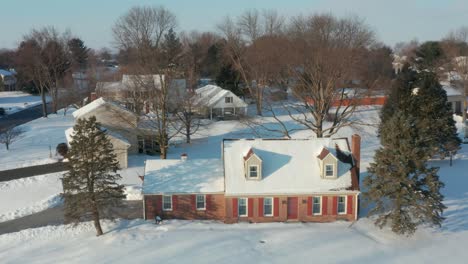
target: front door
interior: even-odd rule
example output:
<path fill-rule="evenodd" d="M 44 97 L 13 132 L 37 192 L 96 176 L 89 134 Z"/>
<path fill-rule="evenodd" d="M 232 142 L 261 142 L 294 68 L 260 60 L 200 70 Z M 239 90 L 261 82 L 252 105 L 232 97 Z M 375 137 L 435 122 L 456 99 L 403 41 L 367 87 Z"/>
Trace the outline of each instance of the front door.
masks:
<path fill-rule="evenodd" d="M 298 205 L 298 198 L 296 197 L 288 197 L 288 204 L 287 213 L 288 219 L 297 219 Z"/>

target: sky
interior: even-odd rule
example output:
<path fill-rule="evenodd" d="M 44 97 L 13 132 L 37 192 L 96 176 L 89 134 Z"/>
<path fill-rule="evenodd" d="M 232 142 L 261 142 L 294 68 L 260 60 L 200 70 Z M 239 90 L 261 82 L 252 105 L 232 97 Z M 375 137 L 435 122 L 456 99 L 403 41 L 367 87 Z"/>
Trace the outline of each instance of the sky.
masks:
<path fill-rule="evenodd" d="M 113 49 L 115 47 L 111 29 L 118 17 L 124 15 L 127 10 L 134 6 L 143 5 L 156 6 L 161 5 L 169 9 L 178 17 L 178 31 L 216 31 L 216 25 L 227 15 L 236 16 L 249 9 L 275 9 L 284 16 L 304 15 L 316 13 L 330 12 L 337 16 L 359 15 L 375 31 L 378 39 L 388 45 L 392 46 L 396 43 L 416 39 L 421 41 L 442 39 L 449 31 L 468 25 L 468 0 L 232 0 L 228 1 L 214 0 L 79 0 L 0 0 L 1 13 L 0 18 L 0 48 L 14 48 L 32 28 L 39 28 L 43 26 L 54 26 L 60 30 L 70 29 L 73 34 L 83 39 L 87 46 L 96 49 L 105 47 Z"/>

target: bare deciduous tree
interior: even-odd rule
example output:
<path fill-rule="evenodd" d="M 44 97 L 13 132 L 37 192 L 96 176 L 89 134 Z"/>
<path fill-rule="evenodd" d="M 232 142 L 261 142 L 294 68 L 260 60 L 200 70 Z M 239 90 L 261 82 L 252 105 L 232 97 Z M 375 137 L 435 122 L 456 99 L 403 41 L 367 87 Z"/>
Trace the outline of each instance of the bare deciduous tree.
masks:
<path fill-rule="evenodd" d="M 165 159 L 167 156 L 168 145 L 169 139 L 175 134 L 170 134 L 171 121 L 170 110 L 170 99 L 169 94 L 172 81 L 178 73 L 177 66 L 173 61 L 174 58 L 169 58 L 162 46 L 165 35 L 176 26 L 176 19 L 173 13 L 162 7 L 133 7 L 125 14 L 119 18 L 113 28 L 114 38 L 119 48 L 132 51 L 130 62 L 132 68 L 136 76 L 152 76 L 151 81 L 140 80 L 134 83 L 147 92 L 149 104 L 152 116 L 153 126 L 156 131 L 156 137 L 160 148 L 161 158 Z M 157 83 L 152 77 L 156 75 Z"/>
<path fill-rule="evenodd" d="M 46 90 L 52 98 L 53 113 L 56 113 L 59 104 L 58 91 L 60 83 L 70 67 L 70 61 L 67 44 L 71 34 L 67 32 L 61 34 L 53 27 L 45 27 L 40 29 L 33 29 L 29 34 L 25 36 L 18 50 L 18 65 L 20 69 L 39 89 L 41 93 L 43 105 L 43 116 L 47 117 L 47 112 L 45 96 Z"/>
<path fill-rule="evenodd" d="M 9 150 L 10 145 L 14 142 L 17 141 L 24 132 L 24 130 L 18 127 L 8 127 L 1 130 L 0 131 L 0 142 L 1 144 L 5 144 L 7 150 Z"/>
<path fill-rule="evenodd" d="M 323 15 L 314 15 L 307 17 L 296 17 L 290 26 L 289 33 L 293 46 L 289 51 L 293 59 L 289 66 L 289 72 L 294 81 L 293 90 L 294 96 L 300 101 L 300 106 L 288 107 L 292 119 L 311 130 L 319 137 L 328 137 L 334 135 L 340 128 L 351 125 L 357 122 L 352 117 L 362 92 L 360 89 L 345 89 L 356 80 L 362 81 L 366 78 L 355 71 L 355 67 L 363 63 L 365 52 L 374 41 L 373 32 L 359 19 L 355 17 L 340 19 L 328 14 Z"/>
<path fill-rule="evenodd" d="M 235 69 L 239 72 L 243 83 L 249 92 L 251 97 L 255 100 L 257 113 L 258 115 L 262 115 L 262 108 L 264 89 L 269 85 L 268 81 L 271 79 L 266 68 L 275 64 L 269 61 L 272 59 L 276 59 L 283 54 L 276 43 L 268 43 L 279 37 L 283 26 L 283 19 L 274 11 L 264 11 L 263 17 L 258 10 L 253 9 L 246 11 L 238 17 L 236 21 L 232 20 L 230 17 L 226 17 L 218 26 L 226 41 L 225 52 Z M 277 67 L 282 64 L 276 64 Z"/>

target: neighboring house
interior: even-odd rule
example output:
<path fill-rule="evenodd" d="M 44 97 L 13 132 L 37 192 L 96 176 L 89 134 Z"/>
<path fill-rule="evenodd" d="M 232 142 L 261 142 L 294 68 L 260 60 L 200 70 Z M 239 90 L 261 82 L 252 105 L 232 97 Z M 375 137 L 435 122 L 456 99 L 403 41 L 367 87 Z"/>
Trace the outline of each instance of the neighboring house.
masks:
<path fill-rule="evenodd" d="M 146 107 L 151 101 L 151 92 L 155 89 L 161 89 L 161 77 L 164 81 L 164 76 L 156 75 L 122 75 L 122 81 L 114 82 L 97 82 L 95 91 L 96 91 L 98 97 L 102 97 L 119 103 L 123 105 L 127 108 L 133 110 L 137 109 L 137 105 L 135 104 L 145 104 L 138 106 L 139 109 L 147 109 Z M 184 96 L 186 92 L 186 83 L 185 79 L 173 79 L 169 88 L 169 97 L 174 107 L 177 104 L 178 98 Z"/>
<path fill-rule="evenodd" d="M 74 85 L 74 87 L 80 90 L 87 90 L 89 87 L 89 80 L 87 74 L 88 73 L 78 71 L 72 73 L 72 77 Z"/>
<path fill-rule="evenodd" d="M 118 157 L 120 165 L 123 169 L 127 167 L 127 154 L 147 152 L 157 152 L 159 147 L 155 142 L 154 137 L 154 130 L 147 128 L 140 129 L 140 123 L 134 113 L 116 103 L 103 98 L 99 98 L 75 111 L 73 115 L 75 119 L 84 118 L 95 116 L 97 121 L 106 129 L 106 131 L 115 144 L 114 149 Z M 127 145 L 128 143 L 128 147 L 123 147 Z M 126 162 L 120 162 L 124 160 Z M 72 131 L 67 132 L 71 133 Z"/>
<path fill-rule="evenodd" d="M 3 87 L 0 87 L 0 92 L 1 90 L 8 91 L 12 91 L 16 90 L 16 86 L 17 80 L 15 76 L 16 75 L 14 71 L 11 71 L 0 69 L 0 76 L 1 82 L 3 85 Z"/>
<path fill-rule="evenodd" d="M 214 85 L 206 85 L 205 87 L 199 88 L 195 90 L 195 95 L 194 103 L 196 107 L 196 112 L 201 115 L 205 117 L 209 117 L 211 120 L 215 117 L 234 117 L 247 114 L 247 104 L 241 99 L 229 90 L 222 89 L 221 87 Z"/>
<path fill-rule="evenodd" d="M 179 160 L 147 160 L 143 185 L 144 219 L 152 219 L 157 216 L 164 218 L 195 219 L 213 219 L 231 223 L 242 221 L 251 222 L 280 222 L 284 221 L 327 222 L 339 220 L 355 221 L 358 215 L 360 147 L 360 137 L 353 134 L 351 147 L 346 138 L 333 139 L 329 138 L 311 139 L 225 139 L 222 144 L 222 159 L 187 159 L 185 155 Z"/>
<path fill-rule="evenodd" d="M 461 89 L 458 89 L 445 82 L 441 82 L 441 84 L 447 95 L 447 100 L 451 108 L 453 113 L 460 115 L 461 115 L 463 107 L 463 103 L 464 99 L 462 91 L 459 90 Z"/>
<path fill-rule="evenodd" d="M 403 69 L 403 67 L 407 61 L 408 61 L 407 56 L 401 56 L 394 54 L 393 56 L 393 60 L 392 64 L 395 74 L 399 74 Z"/>
<path fill-rule="evenodd" d="M 118 160 L 119 167 L 123 169 L 128 167 L 128 150 L 131 146 L 131 144 L 124 138 L 119 134 L 104 128 L 103 129 L 107 135 L 107 137 L 111 143 L 113 147 L 113 151 L 116 156 L 117 162 Z M 65 131 L 66 138 L 69 145 L 72 140 L 72 136 L 74 135 L 74 128 L 70 128 Z"/>

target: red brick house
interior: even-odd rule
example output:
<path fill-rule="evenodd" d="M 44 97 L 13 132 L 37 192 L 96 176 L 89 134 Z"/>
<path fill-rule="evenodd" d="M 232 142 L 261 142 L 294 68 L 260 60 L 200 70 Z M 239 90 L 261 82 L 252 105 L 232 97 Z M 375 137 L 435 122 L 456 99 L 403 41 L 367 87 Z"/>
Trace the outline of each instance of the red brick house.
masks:
<path fill-rule="evenodd" d="M 242 221 L 257 222 L 297 221 L 308 222 L 329 222 L 337 220 L 353 221 L 357 219 L 359 186 L 360 137 L 354 134 L 350 145 L 346 138 L 333 139 L 329 138 L 313 139 L 225 139 L 222 144 L 222 159 L 147 160 L 143 187 L 144 219 L 151 219 L 158 215 L 164 218 L 193 219 L 213 219 L 231 223 Z"/>

